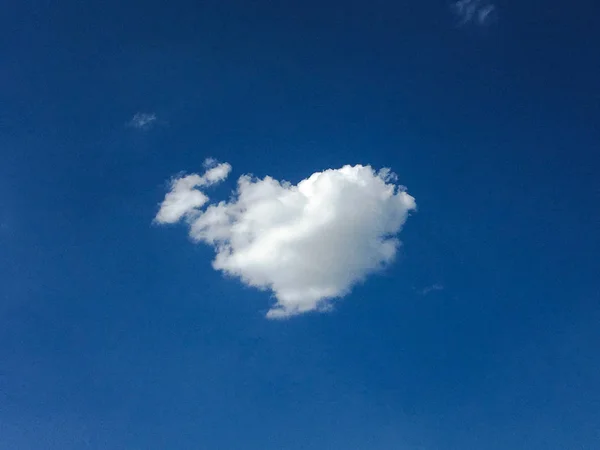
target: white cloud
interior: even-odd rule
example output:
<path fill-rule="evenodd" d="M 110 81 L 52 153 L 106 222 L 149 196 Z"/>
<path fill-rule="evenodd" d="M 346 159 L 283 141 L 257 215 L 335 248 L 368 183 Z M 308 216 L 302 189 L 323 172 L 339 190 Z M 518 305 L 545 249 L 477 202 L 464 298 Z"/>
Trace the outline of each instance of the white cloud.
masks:
<path fill-rule="evenodd" d="M 458 17 L 462 25 L 469 23 L 474 23 L 481 26 L 486 25 L 492 20 L 496 12 L 496 6 L 489 0 L 457 0 L 452 5 L 452 9 Z"/>
<path fill-rule="evenodd" d="M 152 127 L 156 123 L 157 119 L 156 114 L 152 113 L 141 113 L 137 112 L 133 117 L 129 123 L 129 125 L 135 128 L 139 129 L 146 130 Z"/>
<path fill-rule="evenodd" d="M 203 175 L 190 175 L 174 180 L 155 219 L 159 223 L 173 223 L 185 217 L 192 239 L 212 245 L 216 252 L 213 267 L 228 275 L 238 277 L 246 284 L 260 289 L 272 291 L 277 301 L 267 314 L 271 319 L 329 308 L 331 299 L 346 296 L 354 285 L 393 261 L 400 243 L 397 236 L 410 211 L 416 208 L 415 200 L 402 187 L 395 184 L 396 177 L 387 168 L 377 172 L 370 166 L 346 166 L 315 173 L 295 185 L 269 177 L 258 179 L 245 175 L 239 178 L 236 192 L 230 200 L 209 205 L 205 210 L 201 209 L 209 200 L 198 188 L 224 180 L 232 166 L 207 160 L 208 171 Z"/>
<path fill-rule="evenodd" d="M 226 179 L 232 167 L 227 163 L 217 164 L 213 159 L 207 159 L 204 166 L 210 166 L 202 177 L 196 174 L 181 177 L 171 181 L 171 190 L 166 196 L 155 219 L 157 223 L 165 224 L 178 222 L 182 217 L 196 210 L 201 207 L 208 201 L 208 197 L 202 192 L 195 188 L 210 186 Z"/>
<path fill-rule="evenodd" d="M 227 163 L 222 163 L 220 164 L 216 161 L 210 158 L 205 161 L 205 166 L 207 170 L 202 178 L 201 182 L 198 186 L 207 186 L 218 183 L 222 181 L 227 178 L 231 170 L 231 165 Z"/>

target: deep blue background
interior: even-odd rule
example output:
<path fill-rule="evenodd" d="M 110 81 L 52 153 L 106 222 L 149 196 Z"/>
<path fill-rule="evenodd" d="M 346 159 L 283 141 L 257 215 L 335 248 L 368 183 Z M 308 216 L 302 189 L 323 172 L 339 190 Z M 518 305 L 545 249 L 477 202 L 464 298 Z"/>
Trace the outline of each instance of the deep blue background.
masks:
<path fill-rule="evenodd" d="M 0 10 L 0 449 L 333 449 L 504 450 L 595 449 L 600 441 L 600 294 L 599 290 L 600 214 L 600 64 L 598 6 L 591 2 L 497 1 L 498 18 L 490 27 L 458 26 L 446 1 L 143 1 L 9 1 Z M 150 225 L 170 177 L 181 170 L 198 171 L 207 155 L 232 163 L 235 177 L 248 172 L 296 182 L 318 170 L 358 163 L 392 167 L 420 205 L 401 235 L 404 245 L 396 265 L 358 287 L 329 314 L 311 314 L 279 323 L 263 319 L 272 299 L 210 269 L 211 249 L 190 244 L 183 227 L 161 228 Z M 146 132 L 125 126 L 135 112 L 155 112 L 160 122 Z M 234 185 L 230 180 L 214 192 L 222 199 Z M 419 291 L 436 283 L 446 288 L 422 296 Z"/>

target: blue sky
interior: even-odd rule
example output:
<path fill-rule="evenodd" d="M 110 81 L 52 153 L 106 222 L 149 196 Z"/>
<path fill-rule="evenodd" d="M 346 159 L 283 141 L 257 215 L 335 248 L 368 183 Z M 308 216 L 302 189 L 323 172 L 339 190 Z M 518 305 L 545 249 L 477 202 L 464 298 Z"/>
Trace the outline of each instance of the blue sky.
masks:
<path fill-rule="evenodd" d="M 597 7 L 591 3 L 471 1 L 461 7 L 445 1 L 297 2 L 237 1 L 109 2 L 5 2 L 0 9 L 0 202 L 0 449 L 313 449 L 406 450 L 593 449 L 599 443 L 600 404 L 599 177 L 600 120 Z M 313 310 L 277 321 L 264 316 L 288 292 L 248 287 L 248 266 L 230 265 L 231 273 L 213 269 L 214 247 L 191 239 L 186 224 L 159 226 L 155 219 L 173 178 L 184 173 L 202 176 L 207 156 L 231 165 L 231 176 L 207 190 L 210 200 L 239 204 L 230 194 L 243 173 L 297 184 L 315 173 L 357 164 L 391 168 L 417 204 L 402 227 L 394 261 L 376 273 L 369 272 L 327 311 Z M 331 252 L 334 267 L 350 260 Z M 343 189 L 337 206 L 353 203 Z M 362 242 L 357 233 L 347 249 Z M 266 284 L 276 279 L 269 268 Z"/>

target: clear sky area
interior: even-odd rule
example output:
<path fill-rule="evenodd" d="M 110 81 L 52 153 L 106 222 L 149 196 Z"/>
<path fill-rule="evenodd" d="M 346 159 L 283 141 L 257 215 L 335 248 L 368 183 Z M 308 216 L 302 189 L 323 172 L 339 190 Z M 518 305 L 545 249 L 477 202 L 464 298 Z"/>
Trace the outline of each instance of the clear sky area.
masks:
<path fill-rule="evenodd" d="M 595 1 L 471 0 L 275 1 L 257 0 L 89 1 L 5 0 L 0 7 L 0 450 L 594 450 L 600 448 L 600 6 Z"/>

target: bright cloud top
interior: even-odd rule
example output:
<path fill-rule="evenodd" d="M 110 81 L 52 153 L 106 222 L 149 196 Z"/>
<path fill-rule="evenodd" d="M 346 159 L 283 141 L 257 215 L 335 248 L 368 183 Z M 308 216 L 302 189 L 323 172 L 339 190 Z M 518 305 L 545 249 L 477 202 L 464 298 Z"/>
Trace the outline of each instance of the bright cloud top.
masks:
<path fill-rule="evenodd" d="M 239 277 L 245 284 L 261 289 L 272 291 L 277 301 L 266 315 L 271 318 L 286 317 L 310 311 L 327 309 L 332 299 L 345 296 L 355 284 L 393 261 L 400 243 L 396 237 L 410 212 L 416 208 L 415 200 L 402 187 L 395 184 L 396 176 L 387 169 L 376 171 L 370 166 L 346 166 L 315 173 L 295 185 L 268 177 L 260 180 L 244 174 L 239 178 L 236 192 L 231 199 L 203 208 L 209 199 L 201 189 L 226 178 L 232 166 L 208 159 L 208 169 L 203 176 L 194 174 L 174 179 L 155 219 L 159 223 L 174 223 L 185 218 L 192 239 L 212 245 L 217 253 L 212 266 L 228 275 Z"/>

